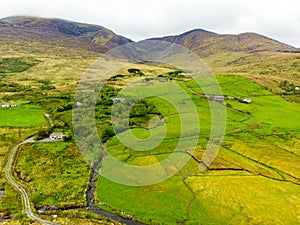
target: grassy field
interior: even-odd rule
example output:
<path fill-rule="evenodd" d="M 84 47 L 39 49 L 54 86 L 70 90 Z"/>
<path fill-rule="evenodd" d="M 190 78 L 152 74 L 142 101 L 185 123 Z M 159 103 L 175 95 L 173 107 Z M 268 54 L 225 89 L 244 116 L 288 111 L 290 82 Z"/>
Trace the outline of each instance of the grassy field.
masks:
<path fill-rule="evenodd" d="M 17 176 L 24 184 L 30 193 L 30 197 L 35 206 L 50 205 L 61 208 L 71 206 L 82 206 L 86 205 L 86 201 L 85 194 L 89 177 L 89 167 L 82 158 L 82 156 L 74 144 L 66 142 L 57 142 L 53 143 L 38 143 L 25 145 L 21 147 L 16 164 L 15 172 Z"/>
<path fill-rule="evenodd" d="M 287 72 L 296 58 L 284 68 L 279 75 L 272 75 L 278 68 L 265 58 L 260 68 L 248 64 L 248 54 L 233 54 L 226 59 L 236 60 L 242 56 L 240 64 L 234 65 L 219 61 L 215 58 L 207 58 L 209 64 L 214 66 L 214 70 L 224 74 L 217 77 L 225 96 L 227 119 L 226 135 L 218 156 L 206 172 L 199 172 L 199 164 L 209 138 L 211 116 L 207 101 L 202 95 L 203 91 L 192 81 L 182 81 L 177 83 L 187 92 L 186 98 L 192 99 L 196 107 L 200 124 L 200 133 L 196 133 L 190 112 L 181 113 L 186 122 L 183 135 L 198 138 L 197 146 L 192 158 L 175 176 L 155 185 L 140 187 L 130 187 L 114 183 L 101 176 L 98 181 L 96 202 L 98 206 L 120 214 L 125 212 L 146 223 L 171 224 L 275 224 L 299 224 L 300 197 L 299 178 L 300 139 L 298 120 L 300 113 L 300 106 L 273 93 L 284 92 L 278 85 L 281 81 L 295 76 Z M 0 109 L 0 126 L 8 126 L 11 132 L 2 135 L 2 161 L 4 165 L 6 155 L 12 145 L 31 133 L 16 127 L 47 126 L 43 114 L 50 113 L 56 127 L 69 133 L 72 123 L 70 109 L 64 108 L 73 101 L 72 97 L 78 81 L 83 73 L 94 60 L 94 56 L 69 58 L 52 55 L 48 57 L 35 55 L 36 62 L 23 70 L 19 69 L 2 78 L 2 82 L 12 84 L 16 81 L 23 88 L 21 92 L 2 92 L 0 96 L 11 102 L 22 100 L 24 95 L 37 106 L 24 105 L 18 108 Z M 72 206 L 82 206 L 86 204 L 85 191 L 88 180 L 88 167 L 77 148 L 71 143 L 39 143 L 23 146 L 19 153 L 16 168 L 16 174 L 30 194 L 31 201 L 38 206 L 52 205 L 60 208 Z M 162 99 L 150 97 L 146 101 L 162 114 L 158 117 L 165 123 L 167 130 L 166 137 L 161 144 L 151 151 L 137 152 L 125 146 L 115 137 L 109 139 L 106 145 L 111 154 L 118 159 L 131 165 L 149 165 L 166 159 L 175 148 L 182 134 L 180 128 L 182 122 L 175 108 Z M 7 184 L 3 177 L 1 186 L 6 190 L 6 196 L 0 200 L 1 215 L 15 213 L 15 220 L 10 224 L 20 224 L 27 219 L 20 214 L 21 202 L 20 196 Z M 136 117 L 132 118 L 132 132 L 139 138 L 146 139 L 151 136 L 151 131 L 161 132 L 159 123 L 151 125 L 150 120 L 154 115 L 147 115 L 142 118 Z M 63 224 L 93 224 L 102 220 L 81 212 L 56 212 L 60 215 L 56 222 Z M 131 67 L 141 70 L 145 76 L 153 78 L 170 72 L 174 69 L 167 66 L 138 64 Z M 108 82 L 113 87 L 122 88 L 139 77 L 125 69 L 116 73 L 124 75 Z M 103 126 L 111 127 L 108 107 L 101 108 L 97 112 L 98 119 L 97 124 L 99 129 Z M 154 85 L 147 91 L 167 90 L 168 83 L 159 84 L 151 81 Z M 41 90 L 44 82 L 56 88 L 51 90 Z M 245 104 L 239 101 L 245 98 L 252 98 L 252 104 Z M 170 95 L 176 100 L 183 98 L 176 91 Z M 189 147 L 179 150 L 184 154 L 190 154 Z M 287 60 L 289 56 L 277 55 L 278 60 Z M 187 102 L 182 101 L 181 109 L 187 108 Z M 244 77 L 228 74 L 228 71 L 241 75 Z M 124 131 L 123 136 L 129 135 L 129 131 Z M 258 54 L 256 58 L 266 57 Z M 15 204 L 9 204 L 12 199 Z M 296 79 L 293 83 L 298 84 Z M 21 55 L 20 59 L 25 60 Z"/>
<path fill-rule="evenodd" d="M 35 126 L 46 125 L 46 121 L 43 115 L 43 111 L 40 106 L 28 105 L 22 105 L 18 107 L 2 108 L 0 108 L 0 126 L 19 127 L 30 127 Z"/>
<path fill-rule="evenodd" d="M 227 105 L 227 122 L 226 135 L 219 153 L 212 165 L 204 172 L 199 172 L 199 162 L 205 149 L 210 128 L 210 114 L 206 100 L 200 96 L 204 92 L 191 81 L 180 83 L 186 89 L 197 106 L 201 128 L 198 144 L 192 160 L 178 173 L 169 179 L 155 185 L 140 187 L 132 187 L 115 183 L 100 176 L 97 190 L 99 207 L 119 212 L 123 211 L 146 223 L 187 224 L 296 224 L 300 222 L 300 201 L 299 133 L 298 118 L 300 114 L 300 108 L 298 104 L 289 102 L 247 79 L 237 76 L 223 75 L 217 77 L 225 96 L 234 97 L 225 100 Z M 179 115 L 162 100 L 154 98 L 150 101 L 155 102 L 163 117 L 168 129 L 165 140 L 152 151 L 144 152 L 137 152 L 125 146 L 115 137 L 107 142 L 107 148 L 114 157 L 129 164 L 138 165 L 147 165 L 164 160 L 175 147 L 180 138 L 178 131 L 180 126 Z M 150 134 L 140 128 L 136 128 L 132 131 L 141 138 L 147 138 Z M 248 105 L 239 101 L 245 98 L 252 98 L 252 103 Z M 182 149 L 181 152 L 186 152 L 190 149 Z"/>
<path fill-rule="evenodd" d="M 1 217 L 16 213 L 20 213 L 22 208 L 21 196 L 8 184 L 5 178 L 5 173 L 4 169 L 6 164 L 6 160 L 9 153 L 12 147 L 13 147 L 18 143 L 37 132 L 37 128 L 21 128 L 8 127 L 4 128 L 0 128 L 0 185 L 0 189 L 5 191 L 4 197 L 0 198 L 0 215 Z"/>
<path fill-rule="evenodd" d="M 34 144 L 30 146 L 24 146 L 24 150 L 19 155 L 19 160 L 25 160 L 26 162 L 22 162 L 22 166 L 17 169 L 20 180 L 31 194 L 30 199 L 37 206 L 45 206 L 53 205 L 59 208 L 64 207 L 81 206 L 86 204 L 85 191 L 87 184 L 89 168 L 81 158 L 81 156 L 76 149 L 71 143 L 59 143 L 49 144 L 45 143 L 43 144 Z M 27 224 L 39 224 L 29 220 L 22 210 L 23 206 L 21 197 L 19 193 L 6 182 L 4 169 L 6 162 L 6 157 L 13 146 L 30 136 L 37 133 L 39 128 L 24 128 L 6 127 L 0 129 L 0 189 L 5 191 L 4 197 L 0 198 L 0 217 L 12 215 L 14 219 L 3 222 L 3 224 L 10 224 L 14 225 Z M 79 210 L 72 210 L 62 211 L 58 210 L 41 216 L 45 219 L 53 220 L 52 215 L 59 215 L 55 222 L 61 224 L 120 224 L 104 217 L 96 215 L 90 212 Z M 22 178 L 26 179 L 31 176 L 31 180 L 22 181 Z M 31 161 L 32 157 L 36 159 Z M 29 172 L 26 175 L 25 171 Z"/>

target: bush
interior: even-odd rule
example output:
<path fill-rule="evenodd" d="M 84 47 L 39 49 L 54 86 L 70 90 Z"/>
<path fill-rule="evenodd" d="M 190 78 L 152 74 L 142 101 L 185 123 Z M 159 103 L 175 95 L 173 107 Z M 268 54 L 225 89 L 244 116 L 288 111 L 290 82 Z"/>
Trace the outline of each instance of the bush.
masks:
<path fill-rule="evenodd" d="M 138 76 L 143 76 L 144 75 L 140 69 L 137 69 L 132 68 L 128 69 L 128 72 L 131 74 L 140 75 Z"/>
<path fill-rule="evenodd" d="M 55 86 L 51 85 L 43 85 L 39 88 L 42 90 L 54 90 L 55 88 Z"/>
<path fill-rule="evenodd" d="M 50 137 L 49 136 L 53 131 L 53 130 L 51 127 L 50 129 L 44 130 L 39 131 L 37 134 L 36 140 L 40 140 L 46 138 Z"/>

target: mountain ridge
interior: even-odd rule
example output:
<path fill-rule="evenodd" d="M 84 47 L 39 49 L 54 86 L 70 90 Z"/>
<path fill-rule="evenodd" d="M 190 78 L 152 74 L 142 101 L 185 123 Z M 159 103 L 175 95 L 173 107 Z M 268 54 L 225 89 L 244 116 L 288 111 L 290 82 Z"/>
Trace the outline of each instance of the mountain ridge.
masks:
<path fill-rule="evenodd" d="M 63 19 L 34 17 L 30 16 L 13 16 L 0 19 L 0 44 L 17 46 L 20 51 L 24 47 L 25 50 L 31 52 L 29 43 L 35 43 L 38 45 L 36 51 L 42 52 L 52 48 L 60 48 L 71 49 L 75 55 L 82 51 L 86 51 L 92 53 L 104 53 L 114 48 L 125 44 L 135 42 L 128 38 L 118 35 L 112 31 L 102 26 L 71 21 Z M 178 35 L 151 38 L 146 40 L 155 40 L 172 42 L 183 46 L 204 57 L 222 52 L 246 52 L 251 53 L 267 51 L 272 52 L 282 52 L 299 53 L 300 49 L 259 34 L 251 32 L 242 33 L 237 35 L 231 34 L 220 34 L 197 28 Z M 23 46 L 19 46 L 21 42 Z M 25 47 L 28 43 L 28 48 Z"/>
<path fill-rule="evenodd" d="M 178 35 L 162 37 L 160 38 L 152 38 L 148 40 L 167 41 L 172 42 L 183 46 L 195 52 L 204 57 L 221 52 L 249 52 L 251 53 L 264 51 L 277 52 L 300 52 L 300 49 L 294 47 L 290 45 L 282 43 L 278 41 L 262 35 L 256 33 L 250 32 L 242 33 L 237 35 L 231 34 L 219 34 L 212 32 L 200 29 L 195 29 Z"/>
<path fill-rule="evenodd" d="M 4 43 L 13 44 L 21 42 L 26 45 L 29 42 L 36 42 L 41 43 L 39 50 L 45 51 L 49 48 L 53 48 L 57 47 L 73 49 L 78 55 L 81 50 L 99 53 L 103 53 L 111 49 L 124 44 L 132 42 L 132 40 L 116 34 L 112 31 L 101 26 L 81 23 L 60 19 L 23 16 L 15 16 L 13 17 L 7 17 L 0 20 L 0 38 L 2 46 Z"/>

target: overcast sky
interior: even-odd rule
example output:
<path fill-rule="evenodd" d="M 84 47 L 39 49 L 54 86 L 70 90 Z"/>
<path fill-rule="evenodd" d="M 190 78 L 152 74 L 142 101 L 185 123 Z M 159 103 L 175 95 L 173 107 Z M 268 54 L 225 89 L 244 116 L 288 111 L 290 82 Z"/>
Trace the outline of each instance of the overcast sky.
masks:
<path fill-rule="evenodd" d="M 169 35 L 172 34 L 179 34 L 195 28 L 200 28 L 222 34 L 236 34 L 244 32 L 256 32 L 300 48 L 300 0 L 206 0 L 208 1 L 197 0 L 88 0 L 1 0 L 0 18 L 15 15 L 26 15 L 61 18 L 82 22 L 97 24 L 107 27 L 117 33 L 135 40 L 140 40 L 145 38 Z"/>

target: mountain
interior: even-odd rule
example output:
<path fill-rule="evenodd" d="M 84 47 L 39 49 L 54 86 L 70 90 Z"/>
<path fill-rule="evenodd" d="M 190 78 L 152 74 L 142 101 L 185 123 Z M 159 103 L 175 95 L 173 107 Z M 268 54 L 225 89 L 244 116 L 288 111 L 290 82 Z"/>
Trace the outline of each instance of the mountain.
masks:
<path fill-rule="evenodd" d="M 281 43 L 277 41 L 261 35 L 254 33 L 244 33 L 237 35 L 220 35 L 215 33 L 200 29 L 196 29 L 179 35 L 174 36 L 170 36 L 159 38 L 153 38 L 149 40 L 158 40 L 172 42 L 183 46 L 197 53 L 201 56 L 205 57 L 211 55 L 222 52 L 248 52 L 250 53 L 267 51 L 272 52 L 299 52 L 299 49 L 289 45 Z"/>
<path fill-rule="evenodd" d="M 129 39 L 118 35 L 110 30 L 98 25 L 91 25 L 59 19 L 51 19 L 32 17 L 16 16 L 18 17 L 9 17 L 0 20 L 0 43 L 2 47 L 1 50 L 12 50 L 4 47 L 10 46 L 15 50 L 27 53 L 42 53 L 50 51 L 57 51 L 58 53 L 69 54 L 81 54 L 84 52 L 91 52 L 102 53 L 120 45 L 133 42 Z"/>
<path fill-rule="evenodd" d="M 191 50 L 197 54 L 207 63 L 214 73 L 235 73 L 269 75 L 277 74 L 275 75 L 291 76 L 300 75 L 299 62 L 299 56 L 300 50 L 294 47 L 255 33 L 245 33 L 237 35 L 222 35 L 212 32 L 200 29 L 195 29 L 179 35 L 148 39 L 153 41 L 141 41 L 136 43 L 129 39 L 116 34 L 112 31 L 99 25 L 93 25 L 80 23 L 59 19 L 52 19 L 22 16 L 0 19 L 0 53 L 2 57 L 26 57 L 31 56 L 45 62 L 39 64 L 44 70 L 48 70 L 50 65 L 56 65 L 53 69 L 57 75 L 58 68 L 65 68 L 64 60 L 68 59 L 69 70 L 68 74 L 72 74 L 75 70 L 79 74 L 87 68 L 91 61 L 84 61 L 80 59 L 85 57 L 92 60 L 98 57 L 109 50 L 114 49 L 110 54 L 117 55 L 130 59 L 134 62 L 138 59 L 146 59 L 157 58 L 157 54 L 162 55 L 166 55 L 170 53 L 163 51 L 165 45 L 156 41 L 165 41 L 181 45 Z M 53 62 L 52 56 L 57 56 L 63 59 L 58 62 Z M 114 48 L 129 43 L 133 44 L 120 49 Z M 67 73 L 65 69 L 61 69 L 62 74 Z M 177 49 L 175 45 L 173 47 L 172 51 Z"/>
<path fill-rule="evenodd" d="M 29 53 L 40 53 L 51 52 L 55 54 L 67 54 L 76 55 L 98 53 L 102 53 L 121 45 L 134 42 L 129 39 L 116 34 L 108 29 L 98 25 L 92 25 L 80 23 L 59 19 L 52 19 L 22 16 L 4 18 L 0 20 L 0 41 L 1 47 L 0 51 L 4 54 L 9 53 L 12 49 L 18 52 Z M 179 35 L 159 38 L 153 38 L 149 40 L 157 40 L 166 41 L 182 45 L 203 57 L 205 57 L 222 52 L 246 52 L 251 53 L 268 51 L 269 52 L 299 52 L 299 49 L 255 33 L 245 33 L 237 35 L 222 35 L 204 30 L 200 29 L 195 29 Z"/>

